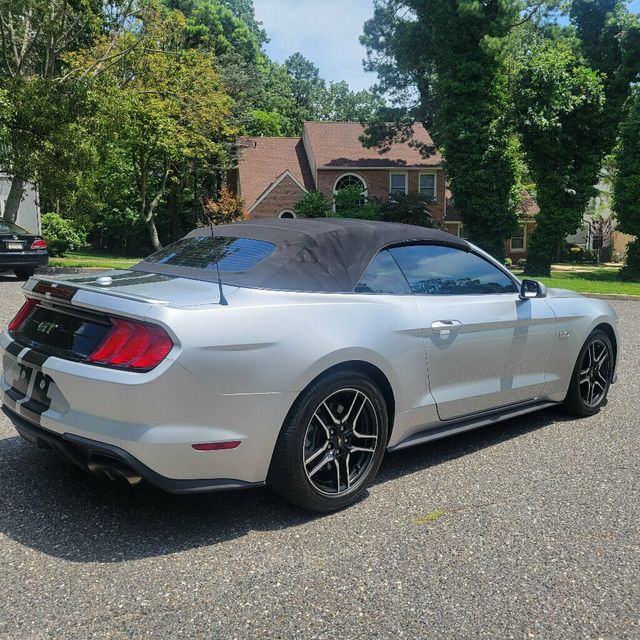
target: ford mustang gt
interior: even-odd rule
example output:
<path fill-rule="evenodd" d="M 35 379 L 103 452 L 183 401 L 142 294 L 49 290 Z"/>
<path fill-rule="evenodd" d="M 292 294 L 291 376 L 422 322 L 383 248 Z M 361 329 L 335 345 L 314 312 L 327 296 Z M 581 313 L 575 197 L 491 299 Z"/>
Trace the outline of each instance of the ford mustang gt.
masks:
<path fill-rule="evenodd" d="M 560 404 L 578 417 L 599 412 L 614 380 L 618 346 L 617 317 L 608 303 L 516 278 L 493 258 L 463 239 L 437 230 L 388 223 L 335 219 L 248 221 L 194 231 L 128 270 L 66 277 L 36 276 L 25 284 L 26 301 L 0 338 L 3 371 L 0 386 L 3 409 L 22 436 L 95 473 L 136 483 L 143 479 L 163 489 L 177 493 L 266 485 L 293 503 L 319 512 L 341 508 L 358 499 L 372 482 L 386 453 Z"/>

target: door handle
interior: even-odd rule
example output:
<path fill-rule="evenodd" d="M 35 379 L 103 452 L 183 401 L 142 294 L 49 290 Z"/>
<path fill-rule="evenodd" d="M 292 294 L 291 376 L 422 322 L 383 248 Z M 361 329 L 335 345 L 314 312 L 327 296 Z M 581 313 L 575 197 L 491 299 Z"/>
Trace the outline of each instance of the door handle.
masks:
<path fill-rule="evenodd" d="M 442 320 L 438 321 L 434 321 L 431 326 L 433 332 L 438 334 L 442 337 L 448 337 L 453 329 L 459 328 L 463 324 L 459 321 L 455 320 Z"/>

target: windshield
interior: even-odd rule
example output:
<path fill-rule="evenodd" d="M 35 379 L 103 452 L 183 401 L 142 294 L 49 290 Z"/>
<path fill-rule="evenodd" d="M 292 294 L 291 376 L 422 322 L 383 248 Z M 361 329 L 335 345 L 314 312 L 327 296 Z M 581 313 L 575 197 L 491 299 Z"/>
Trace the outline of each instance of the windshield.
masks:
<path fill-rule="evenodd" d="M 24 234 L 28 234 L 29 232 L 18 226 L 10 222 L 0 221 L 0 233 Z"/>
<path fill-rule="evenodd" d="M 246 238 L 239 238 L 215 236 L 199 236 L 185 238 L 157 252 L 146 258 L 144 262 L 207 270 L 219 270 L 225 272 L 242 272 L 250 270 L 276 250 L 276 245 L 269 242 Z"/>

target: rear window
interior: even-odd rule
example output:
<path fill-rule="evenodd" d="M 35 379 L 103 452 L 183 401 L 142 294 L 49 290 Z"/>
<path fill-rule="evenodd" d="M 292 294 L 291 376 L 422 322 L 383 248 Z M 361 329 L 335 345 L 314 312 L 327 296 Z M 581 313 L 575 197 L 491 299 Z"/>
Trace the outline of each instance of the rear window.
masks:
<path fill-rule="evenodd" d="M 22 228 L 17 225 L 8 222 L 0 221 L 0 233 L 24 234 L 28 234 L 28 232 Z"/>
<path fill-rule="evenodd" d="M 146 258 L 144 262 L 208 270 L 218 270 L 229 273 L 249 271 L 276 250 L 276 245 L 268 242 L 247 238 L 235 238 L 215 236 L 199 236 L 185 238 L 157 252 Z"/>

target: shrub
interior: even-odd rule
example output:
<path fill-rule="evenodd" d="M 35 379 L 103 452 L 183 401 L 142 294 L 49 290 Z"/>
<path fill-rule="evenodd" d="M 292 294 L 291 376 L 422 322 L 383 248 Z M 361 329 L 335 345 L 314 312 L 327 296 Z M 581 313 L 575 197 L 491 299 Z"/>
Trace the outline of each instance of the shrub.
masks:
<path fill-rule="evenodd" d="M 217 200 L 208 199 L 203 202 L 203 220 L 205 225 L 211 225 L 228 224 L 245 218 L 244 209 L 244 202 L 242 198 L 234 194 L 225 185 L 220 191 L 219 195 Z"/>
<path fill-rule="evenodd" d="M 334 197 L 335 213 L 335 217 L 376 220 L 381 219 L 381 212 L 379 204 L 372 200 L 367 200 L 361 187 L 355 185 L 337 191 Z"/>
<path fill-rule="evenodd" d="M 624 266 L 620 269 L 619 276 L 621 280 L 632 281 L 640 282 L 640 241 L 637 237 L 627 246 L 626 257 Z"/>
<path fill-rule="evenodd" d="M 511 268 L 513 264 L 512 259 L 508 257 L 507 256 L 504 260 L 504 265 L 509 268 Z"/>
<path fill-rule="evenodd" d="M 86 233 L 71 220 L 63 218 L 58 213 L 47 213 L 42 216 L 42 234 L 47 242 L 50 255 L 55 256 L 64 256 L 65 252 L 76 250 L 85 245 L 86 241 Z"/>
<path fill-rule="evenodd" d="M 332 213 L 331 205 L 325 194 L 319 191 L 308 191 L 294 206 L 294 211 L 298 216 L 311 218 L 318 217 L 329 217 Z"/>
<path fill-rule="evenodd" d="M 522 258 L 518 260 L 518 266 L 521 268 L 525 268 L 527 262 L 525 258 Z"/>
<path fill-rule="evenodd" d="M 395 222 L 433 228 L 435 223 L 428 210 L 428 206 L 433 200 L 419 193 L 403 194 L 395 194 L 386 201 L 379 203 L 383 220 L 390 222 Z"/>

